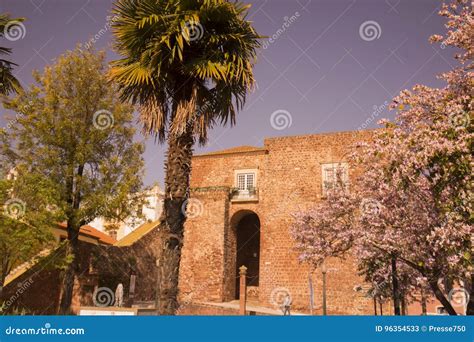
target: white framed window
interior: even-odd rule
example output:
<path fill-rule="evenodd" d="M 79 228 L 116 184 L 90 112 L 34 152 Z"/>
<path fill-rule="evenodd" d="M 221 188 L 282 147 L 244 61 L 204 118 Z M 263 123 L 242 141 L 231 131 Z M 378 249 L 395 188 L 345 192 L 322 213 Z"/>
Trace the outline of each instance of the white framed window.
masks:
<path fill-rule="evenodd" d="M 258 182 L 257 184 L 258 170 L 256 169 L 242 169 L 238 170 L 234 170 L 234 186 L 231 193 L 231 201 L 258 201 L 258 189 L 257 191 Z"/>
<path fill-rule="evenodd" d="M 246 169 L 242 170 L 234 170 L 235 176 L 235 187 L 241 194 L 254 192 L 257 187 L 257 169 Z"/>
<path fill-rule="evenodd" d="M 246 191 L 251 190 L 256 188 L 256 173 L 254 172 L 246 172 L 236 171 L 236 188 L 240 191 Z"/>
<path fill-rule="evenodd" d="M 327 195 L 328 191 L 334 188 L 338 182 L 342 182 L 346 190 L 350 189 L 349 188 L 349 176 L 348 172 L 349 172 L 347 163 L 323 163 L 322 166 L 322 192 L 323 196 Z"/>

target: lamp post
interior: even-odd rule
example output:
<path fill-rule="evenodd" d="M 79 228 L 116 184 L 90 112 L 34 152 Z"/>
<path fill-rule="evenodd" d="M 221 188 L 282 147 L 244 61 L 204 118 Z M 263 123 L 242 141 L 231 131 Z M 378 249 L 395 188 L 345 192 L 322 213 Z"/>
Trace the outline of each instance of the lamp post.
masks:
<path fill-rule="evenodd" d="M 323 289 L 322 298 L 322 303 L 323 315 L 327 315 L 327 308 L 326 289 L 326 276 L 327 270 L 324 262 L 321 267 L 322 277 L 322 291 Z"/>

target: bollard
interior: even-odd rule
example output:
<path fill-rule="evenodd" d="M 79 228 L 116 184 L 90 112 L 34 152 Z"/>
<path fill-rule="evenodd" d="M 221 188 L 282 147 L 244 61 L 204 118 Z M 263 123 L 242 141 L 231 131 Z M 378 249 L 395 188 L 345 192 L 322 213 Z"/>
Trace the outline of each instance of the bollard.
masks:
<path fill-rule="evenodd" d="M 239 268 L 240 280 L 239 303 L 240 305 L 239 310 L 239 314 L 241 315 L 245 315 L 246 313 L 246 301 L 247 297 L 246 284 L 246 276 L 247 268 L 243 265 Z"/>

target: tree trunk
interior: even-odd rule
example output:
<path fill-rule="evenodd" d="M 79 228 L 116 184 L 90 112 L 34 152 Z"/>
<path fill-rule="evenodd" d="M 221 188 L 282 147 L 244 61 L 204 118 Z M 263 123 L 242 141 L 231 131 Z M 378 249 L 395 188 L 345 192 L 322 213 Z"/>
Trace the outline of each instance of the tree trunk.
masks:
<path fill-rule="evenodd" d="M 467 303 L 466 314 L 467 315 L 474 315 L 474 273 L 471 273 L 471 278 L 469 286 L 469 302 Z"/>
<path fill-rule="evenodd" d="M 391 260 L 392 276 L 392 284 L 393 290 L 392 294 L 394 306 L 394 314 L 396 315 L 400 315 L 400 299 L 399 292 L 398 279 L 396 261 L 396 257 L 392 256 Z"/>
<path fill-rule="evenodd" d="M 78 245 L 79 229 L 74 228 L 68 221 L 67 231 L 68 233 L 68 243 L 66 249 L 66 254 L 68 258 L 72 258 L 71 262 L 68 264 L 63 280 L 61 300 L 58 313 L 61 315 L 65 315 L 72 314 L 71 309 L 74 285 L 75 276 L 77 272 L 78 264 L 77 255 L 78 257 Z"/>
<path fill-rule="evenodd" d="M 3 288 L 7 275 L 11 272 L 12 268 L 12 264 L 9 260 L 10 258 L 8 253 L 5 257 L 1 264 L 1 268 L 0 273 L 1 271 L 0 278 L 0 305 L 3 303 L 4 299 Z"/>
<path fill-rule="evenodd" d="M 73 260 L 68 265 L 63 280 L 61 300 L 58 313 L 64 315 L 71 314 L 71 306 L 73 294 L 75 276 L 78 272 L 78 249 L 80 229 L 83 223 L 79 222 L 77 216 L 77 212 L 80 207 L 81 199 L 81 188 L 76 178 L 80 179 L 83 175 L 84 169 L 84 164 L 77 165 L 77 176 L 75 176 L 75 171 L 74 160 L 72 157 L 68 167 L 69 175 L 66 179 L 67 201 L 69 207 L 67 211 L 67 226 L 68 242 L 66 250 L 66 255 Z"/>
<path fill-rule="evenodd" d="M 422 315 L 427 315 L 427 301 L 425 293 L 423 287 L 421 287 L 421 299 Z"/>
<path fill-rule="evenodd" d="M 401 314 L 405 316 L 407 315 L 407 308 L 406 299 L 405 295 L 402 295 L 401 298 Z"/>
<path fill-rule="evenodd" d="M 164 205 L 161 220 L 162 222 L 161 227 L 164 238 L 160 258 L 159 301 L 159 313 L 162 315 L 174 315 L 179 306 L 177 298 L 178 290 L 179 267 L 182 247 L 187 200 L 189 196 L 189 183 L 191 168 L 191 160 L 194 141 L 191 129 L 193 127 L 189 127 L 188 131 L 179 136 L 170 135 L 168 139 L 168 151 L 166 168 Z"/>
<path fill-rule="evenodd" d="M 4 301 L 3 291 L 4 281 L 5 277 L 3 277 L 3 274 L 0 279 L 0 307 L 1 307 Z"/>
<path fill-rule="evenodd" d="M 430 280 L 429 283 L 430 287 L 438 300 L 443 306 L 447 311 L 449 315 L 457 315 L 457 313 L 454 309 L 449 301 L 439 288 L 438 284 L 436 280 Z"/>

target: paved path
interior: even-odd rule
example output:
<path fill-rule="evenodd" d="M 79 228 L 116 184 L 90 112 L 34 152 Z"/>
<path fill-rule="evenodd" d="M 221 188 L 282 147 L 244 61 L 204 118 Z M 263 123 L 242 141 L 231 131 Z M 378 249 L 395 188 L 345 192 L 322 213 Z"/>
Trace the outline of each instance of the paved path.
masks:
<path fill-rule="evenodd" d="M 248 302 L 245 310 L 255 312 L 262 315 L 275 315 L 282 316 L 283 314 L 281 310 L 274 309 L 262 306 L 257 303 Z M 196 304 L 201 304 L 218 307 L 229 309 L 239 310 L 239 301 L 235 299 L 235 301 L 219 303 L 213 302 L 196 302 Z M 303 313 L 293 312 L 292 311 L 291 315 L 300 316 L 307 315 Z"/>

